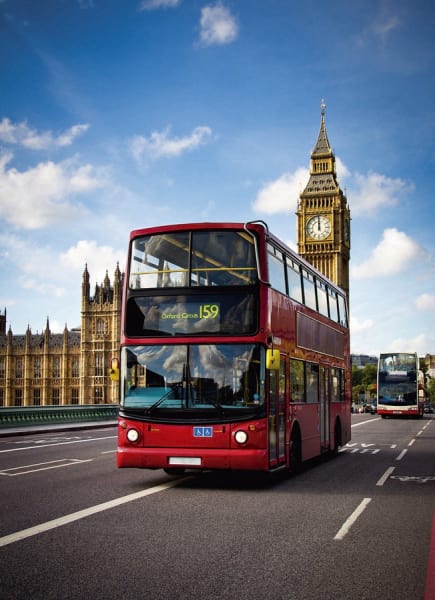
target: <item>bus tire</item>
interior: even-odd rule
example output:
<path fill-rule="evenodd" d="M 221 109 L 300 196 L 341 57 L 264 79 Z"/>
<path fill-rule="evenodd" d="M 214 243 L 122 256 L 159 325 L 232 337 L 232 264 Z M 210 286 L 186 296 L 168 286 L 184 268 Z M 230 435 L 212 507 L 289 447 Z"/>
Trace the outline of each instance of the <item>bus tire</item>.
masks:
<path fill-rule="evenodd" d="M 333 453 L 335 454 L 338 452 L 342 445 L 342 432 L 341 425 L 339 419 L 337 419 L 335 423 L 334 430 L 334 438 Z"/>
<path fill-rule="evenodd" d="M 301 471 L 302 465 L 302 451 L 301 436 L 299 428 L 296 424 L 292 431 L 290 443 L 290 469 L 291 473 L 297 473 Z"/>

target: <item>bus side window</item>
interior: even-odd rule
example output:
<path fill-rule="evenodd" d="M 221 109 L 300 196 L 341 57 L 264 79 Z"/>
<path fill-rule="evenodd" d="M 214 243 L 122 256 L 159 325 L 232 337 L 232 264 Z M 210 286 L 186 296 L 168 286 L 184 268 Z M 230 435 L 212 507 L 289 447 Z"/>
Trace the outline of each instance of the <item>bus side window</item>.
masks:
<path fill-rule="evenodd" d="M 320 280 L 316 279 L 317 295 L 318 305 L 318 309 L 321 314 L 328 317 L 328 309 L 327 290 L 326 285 Z"/>
<path fill-rule="evenodd" d="M 338 307 L 337 298 L 337 293 L 330 288 L 328 286 L 329 311 L 331 320 L 332 320 L 338 323 L 339 321 Z"/>
<path fill-rule="evenodd" d="M 313 310 L 317 310 L 316 295 L 314 279 L 313 275 L 306 270 L 307 269 L 302 269 L 303 280 L 303 284 L 304 304 Z"/>
<path fill-rule="evenodd" d="M 310 403 L 317 403 L 319 400 L 319 396 L 318 392 L 319 386 L 319 368 L 317 364 L 307 363 L 306 366 L 306 401 Z"/>
<path fill-rule="evenodd" d="M 303 303 L 302 288 L 300 268 L 299 265 L 295 262 L 288 258 L 287 259 L 287 263 L 286 265 L 287 269 L 288 291 L 288 295 L 293 299 L 300 303 Z"/>
<path fill-rule="evenodd" d="M 290 402 L 294 403 L 299 402 L 305 402 L 305 362 L 295 359 L 290 359 Z"/>
<path fill-rule="evenodd" d="M 282 254 L 270 244 L 268 246 L 268 259 L 269 281 L 272 287 L 282 293 L 287 294 L 285 273 L 285 269 L 283 261 Z"/>
<path fill-rule="evenodd" d="M 346 305 L 345 298 L 339 294 L 338 295 L 339 316 L 339 320 L 340 324 L 346 327 L 348 326 L 347 317 Z"/>
<path fill-rule="evenodd" d="M 344 373 L 342 369 L 336 368 L 331 368 L 331 377 L 330 398 L 332 402 L 344 401 Z"/>

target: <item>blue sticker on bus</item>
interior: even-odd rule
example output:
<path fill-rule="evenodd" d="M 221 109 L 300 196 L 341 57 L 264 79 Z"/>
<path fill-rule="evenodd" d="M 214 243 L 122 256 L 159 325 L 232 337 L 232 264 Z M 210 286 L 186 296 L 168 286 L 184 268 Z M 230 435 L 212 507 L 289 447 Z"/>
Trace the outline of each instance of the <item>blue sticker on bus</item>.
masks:
<path fill-rule="evenodd" d="M 202 427 L 196 426 L 194 427 L 193 428 L 193 436 L 196 437 L 213 437 L 213 427 Z"/>

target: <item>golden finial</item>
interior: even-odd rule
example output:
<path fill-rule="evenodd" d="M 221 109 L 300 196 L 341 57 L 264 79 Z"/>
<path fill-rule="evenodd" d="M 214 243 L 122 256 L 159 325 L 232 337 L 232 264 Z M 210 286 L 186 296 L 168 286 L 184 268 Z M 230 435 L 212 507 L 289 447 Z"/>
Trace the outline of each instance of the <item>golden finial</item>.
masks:
<path fill-rule="evenodd" d="M 322 118 L 325 114 L 326 104 L 323 98 L 321 101 L 321 106 L 320 104 L 321 110 L 321 112 Z"/>

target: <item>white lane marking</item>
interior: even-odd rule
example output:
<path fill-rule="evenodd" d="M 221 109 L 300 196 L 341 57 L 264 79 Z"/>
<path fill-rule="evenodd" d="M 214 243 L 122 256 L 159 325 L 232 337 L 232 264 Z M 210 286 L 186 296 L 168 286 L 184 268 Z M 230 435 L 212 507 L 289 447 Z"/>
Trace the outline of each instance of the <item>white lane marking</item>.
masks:
<path fill-rule="evenodd" d="M 384 473 L 381 478 L 380 478 L 376 484 L 376 486 L 383 486 L 385 482 L 395 470 L 395 467 L 389 467 Z"/>
<path fill-rule="evenodd" d="M 351 428 L 357 427 L 364 424 L 374 422 L 381 419 L 378 417 L 376 418 L 364 421 L 351 425 Z"/>
<path fill-rule="evenodd" d="M 70 466 L 84 463 L 92 461 L 94 459 L 88 459 L 84 460 L 76 459 L 70 458 L 72 459 L 62 459 L 40 463 L 37 463 L 29 465 L 25 465 L 8 469 L 4 469 L 0 471 L 0 475 L 10 476 L 11 477 L 23 475 L 37 472 L 52 469 Z"/>
<path fill-rule="evenodd" d="M 407 449 L 402 450 L 401 452 L 396 458 L 397 461 L 401 460 L 406 454 L 407 453 Z"/>
<path fill-rule="evenodd" d="M 348 518 L 337 533 L 334 538 L 334 540 L 342 540 L 347 534 L 352 526 L 363 512 L 371 501 L 371 498 L 364 498 L 360 504 L 355 510 Z"/>
<path fill-rule="evenodd" d="M 78 443 L 98 441 L 108 439 L 116 439 L 118 436 L 104 436 L 106 437 L 81 439 L 72 441 L 60 442 L 35 446 L 36 445 L 25 447 L 14 448 L 10 449 L 0 450 L 0 453 L 5 453 L 19 451 L 28 450 L 32 450 L 48 447 L 66 445 L 74 444 Z"/>
<path fill-rule="evenodd" d="M 64 516 L 2 537 L 0 539 L 0 547 L 2 547 L 33 536 L 37 535 L 98 513 L 121 505 L 165 490 L 171 488 L 192 478 L 194 476 L 190 476 L 175 480 L 134 493 L 105 502 Z"/>
<path fill-rule="evenodd" d="M 413 445 L 414 444 L 416 440 L 414 439 L 412 439 L 409 443 L 408 445 L 409 447 Z"/>

